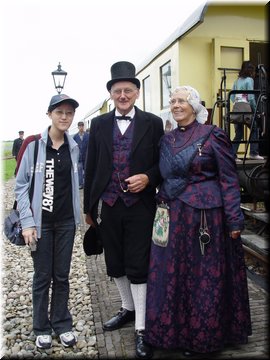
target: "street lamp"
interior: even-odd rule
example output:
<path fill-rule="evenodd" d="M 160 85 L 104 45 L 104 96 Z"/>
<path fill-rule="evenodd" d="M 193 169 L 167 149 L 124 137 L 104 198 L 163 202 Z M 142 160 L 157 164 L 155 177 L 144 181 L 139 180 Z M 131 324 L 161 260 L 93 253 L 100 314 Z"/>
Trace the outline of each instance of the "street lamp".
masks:
<path fill-rule="evenodd" d="M 61 93 L 64 87 L 65 81 L 67 74 L 67 72 L 63 70 L 62 70 L 60 62 L 59 62 L 57 70 L 56 70 L 51 73 L 53 77 L 55 88 L 59 94 Z"/>

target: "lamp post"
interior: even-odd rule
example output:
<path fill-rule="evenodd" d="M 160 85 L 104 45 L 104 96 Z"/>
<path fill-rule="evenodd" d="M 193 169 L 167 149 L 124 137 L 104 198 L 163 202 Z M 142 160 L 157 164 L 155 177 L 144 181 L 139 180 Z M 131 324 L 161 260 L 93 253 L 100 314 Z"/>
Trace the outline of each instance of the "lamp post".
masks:
<path fill-rule="evenodd" d="M 53 77 L 55 89 L 56 89 L 58 93 L 59 95 L 62 91 L 64 87 L 65 81 L 67 74 L 67 72 L 63 70 L 62 70 L 60 62 L 59 62 L 57 70 L 56 70 L 51 73 Z"/>

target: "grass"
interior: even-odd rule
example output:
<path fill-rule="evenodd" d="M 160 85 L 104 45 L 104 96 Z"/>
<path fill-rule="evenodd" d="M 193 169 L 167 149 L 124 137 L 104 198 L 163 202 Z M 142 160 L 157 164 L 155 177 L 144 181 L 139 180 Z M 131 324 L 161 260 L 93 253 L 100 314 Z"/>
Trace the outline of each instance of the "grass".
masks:
<path fill-rule="evenodd" d="M 12 152 L 12 150 L 13 142 L 9 141 L 6 141 L 2 142 L 2 156 L 10 156 Z"/>
<path fill-rule="evenodd" d="M 2 149 L 1 150 L 2 154 L 1 155 L 3 160 L 2 161 L 1 167 L 2 173 L 2 179 L 3 181 L 7 181 L 14 176 L 14 173 L 16 165 L 16 161 L 14 158 L 6 159 L 6 157 L 11 156 L 13 143 L 12 141 L 3 141 L 1 145 Z"/>
<path fill-rule="evenodd" d="M 7 181 L 14 176 L 14 173 L 16 165 L 16 161 L 13 157 L 13 159 L 2 160 L 2 164 L 3 176 L 2 174 L 3 181 Z"/>

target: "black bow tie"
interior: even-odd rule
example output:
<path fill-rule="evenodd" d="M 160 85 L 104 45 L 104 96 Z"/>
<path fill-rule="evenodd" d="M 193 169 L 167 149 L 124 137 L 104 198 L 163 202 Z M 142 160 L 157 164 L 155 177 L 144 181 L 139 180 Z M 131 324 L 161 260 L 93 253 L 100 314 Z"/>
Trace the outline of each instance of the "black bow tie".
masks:
<path fill-rule="evenodd" d="M 131 117 L 129 116 L 115 116 L 115 119 L 120 120 L 131 120 Z"/>

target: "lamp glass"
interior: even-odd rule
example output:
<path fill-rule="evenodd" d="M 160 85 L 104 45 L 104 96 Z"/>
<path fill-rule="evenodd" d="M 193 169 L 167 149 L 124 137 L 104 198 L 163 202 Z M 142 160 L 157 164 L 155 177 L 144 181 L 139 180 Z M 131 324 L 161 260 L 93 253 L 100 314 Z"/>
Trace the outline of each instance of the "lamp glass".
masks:
<path fill-rule="evenodd" d="M 60 62 L 59 62 L 57 70 L 56 70 L 51 73 L 53 77 L 55 89 L 57 90 L 58 94 L 60 94 L 61 93 L 63 89 L 65 84 L 65 80 L 67 75 L 67 72 L 63 70 L 62 70 Z"/>

